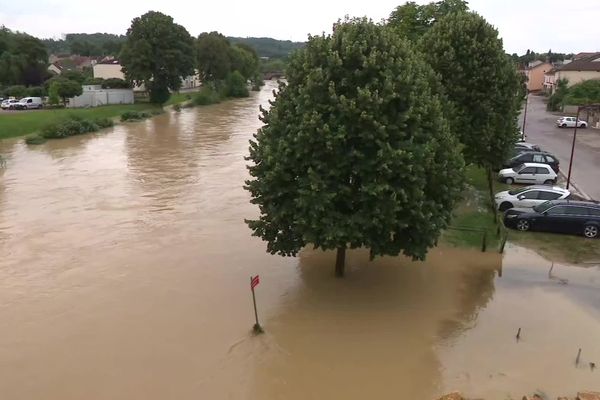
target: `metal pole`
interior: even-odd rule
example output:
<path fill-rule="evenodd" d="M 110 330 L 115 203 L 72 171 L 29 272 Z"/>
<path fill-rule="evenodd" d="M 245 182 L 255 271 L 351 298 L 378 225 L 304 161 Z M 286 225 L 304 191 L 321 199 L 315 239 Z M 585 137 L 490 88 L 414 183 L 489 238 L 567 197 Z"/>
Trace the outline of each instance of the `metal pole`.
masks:
<path fill-rule="evenodd" d="M 529 93 L 526 94 L 525 105 L 524 114 L 522 128 L 522 138 L 524 141 L 526 137 L 525 130 L 526 122 L 528 103 L 528 95 Z"/>
<path fill-rule="evenodd" d="M 259 323 L 258 318 L 256 302 L 255 295 L 254 287 L 252 287 L 252 277 L 251 275 L 250 279 L 252 295 L 253 299 L 253 303 L 255 315 L 255 320 L 256 322 L 253 328 L 254 332 L 257 333 L 261 333 L 264 331 L 263 330 Z"/>
<path fill-rule="evenodd" d="M 572 146 L 570 159 L 569 166 L 566 188 L 569 189 L 571 176 L 572 166 L 573 161 L 575 144 L 576 140 L 577 129 L 579 120 L 580 111 L 581 107 L 578 107 L 573 136 Z"/>

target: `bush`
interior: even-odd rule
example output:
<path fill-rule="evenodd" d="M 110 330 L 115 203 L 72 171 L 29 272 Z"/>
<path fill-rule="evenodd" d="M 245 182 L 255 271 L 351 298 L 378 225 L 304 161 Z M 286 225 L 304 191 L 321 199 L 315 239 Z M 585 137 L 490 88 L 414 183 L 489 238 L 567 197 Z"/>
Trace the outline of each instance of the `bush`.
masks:
<path fill-rule="evenodd" d="M 82 83 L 85 85 L 103 85 L 104 81 L 104 79 L 102 78 L 95 78 L 89 77 Z"/>
<path fill-rule="evenodd" d="M 181 106 L 178 102 L 177 104 L 173 105 L 173 110 L 176 112 L 180 112 L 181 110 Z"/>
<path fill-rule="evenodd" d="M 193 103 L 196 105 L 207 105 L 219 103 L 221 100 L 220 96 L 215 90 L 208 86 L 200 88 L 202 89 L 194 96 Z"/>
<path fill-rule="evenodd" d="M 44 87 L 40 86 L 35 86 L 27 88 L 27 96 L 34 97 L 43 97 L 46 95 Z"/>
<path fill-rule="evenodd" d="M 16 98 L 20 98 L 28 96 L 27 95 L 27 89 L 25 86 L 21 85 L 16 85 L 8 87 L 5 91 L 5 92 L 7 96 L 11 96 Z"/>
<path fill-rule="evenodd" d="M 159 115 L 164 113 L 164 111 L 161 107 L 160 109 L 153 109 L 150 111 L 150 115 L 153 116 Z M 144 113 L 142 114 L 146 114 L 148 113 Z"/>
<path fill-rule="evenodd" d="M 225 89 L 226 96 L 231 97 L 240 98 L 249 96 L 249 93 L 247 85 L 247 81 L 239 71 L 234 71 L 227 76 Z"/>
<path fill-rule="evenodd" d="M 72 116 L 68 119 L 47 125 L 41 129 L 41 136 L 46 139 L 55 138 L 63 138 L 76 135 L 92 132 L 99 130 L 99 126 L 93 121 Z"/>
<path fill-rule="evenodd" d="M 137 121 L 152 117 L 152 116 L 160 114 L 164 112 L 162 109 L 154 109 L 148 112 L 144 111 L 128 111 L 122 114 L 121 117 L 121 121 Z"/>
<path fill-rule="evenodd" d="M 40 135 L 33 135 L 25 138 L 25 143 L 29 145 L 37 145 L 42 144 L 46 142 L 46 138 Z"/>
<path fill-rule="evenodd" d="M 94 123 L 101 129 L 112 127 L 114 126 L 114 122 L 112 119 L 108 118 L 98 118 L 94 120 Z"/>
<path fill-rule="evenodd" d="M 131 85 L 126 81 L 122 79 L 116 78 L 110 78 L 105 80 L 104 80 L 102 84 L 102 88 L 115 89 L 126 89 L 131 88 Z"/>

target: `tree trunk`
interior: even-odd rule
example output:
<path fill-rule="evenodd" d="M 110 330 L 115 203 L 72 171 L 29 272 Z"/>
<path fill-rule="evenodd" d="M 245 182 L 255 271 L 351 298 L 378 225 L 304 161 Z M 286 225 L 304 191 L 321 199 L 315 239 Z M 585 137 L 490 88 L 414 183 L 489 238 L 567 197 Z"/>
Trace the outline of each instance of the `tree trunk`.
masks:
<path fill-rule="evenodd" d="M 495 198 L 494 189 L 494 182 L 492 173 L 492 169 L 489 167 L 487 167 L 486 170 L 488 185 L 490 200 L 490 206 L 493 213 L 494 219 L 494 223 L 497 223 L 497 214 L 495 205 L 495 201 L 494 196 Z"/>
<path fill-rule="evenodd" d="M 344 276 L 345 266 L 345 254 L 346 248 L 344 247 L 341 247 L 337 248 L 336 262 L 335 269 L 335 276 L 339 278 L 343 277 Z"/>

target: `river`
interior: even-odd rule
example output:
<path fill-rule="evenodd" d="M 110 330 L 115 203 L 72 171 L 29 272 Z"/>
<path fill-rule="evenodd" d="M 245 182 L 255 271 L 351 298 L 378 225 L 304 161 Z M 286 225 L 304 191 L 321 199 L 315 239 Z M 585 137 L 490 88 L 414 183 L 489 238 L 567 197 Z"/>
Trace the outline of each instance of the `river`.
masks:
<path fill-rule="evenodd" d="M 296 259 L 267 255 L 264 242 L 252 237 L 243 220 L 257 214 L 242 186 L 247 174 L 244 160 L 250 137 L 259 126 L 258 106 L 267 106 L 275 83 L 270 83 L 247 99 L 164 114 L 143 122 L 120 125 L 100 133 L 52 141 L 31 148 L 16 140 L 0 141 L 0 150 L 8 164 L 0 172 L 0 398 L 9 400 L 318 399 L 428 399 L 453 389 L 489 399 L 517 398 L 537 390 L 550 395 L 571 394 L 580 389 L 600 389 L 600 373 L 589 368 L 589 362 L 600 363 L 600 268 L 557 265 L 549 275 L 550 262 L 525 249 L 509 245 L 505 255 L 447 248 L 433 249 L 425 263 L 387 257 L 370 262 L 365 252 L 355 251 L 348 254 L 346 279 L 333 278 L 333 255 L 305 249 Z M 253 312 L 248 278 L 256 273 L 261 275 L 256 298 L 265 335 L 252 336 Z M 578 348 L 582 348 L 581 363 L 573 365 Z M 521 341 L 514 337 L 521 327 Z"/>

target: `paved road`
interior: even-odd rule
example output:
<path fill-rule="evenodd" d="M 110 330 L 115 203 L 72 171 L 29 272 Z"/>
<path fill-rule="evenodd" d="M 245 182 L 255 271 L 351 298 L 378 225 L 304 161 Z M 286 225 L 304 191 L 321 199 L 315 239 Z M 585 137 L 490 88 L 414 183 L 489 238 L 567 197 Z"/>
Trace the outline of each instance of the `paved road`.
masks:
<path fill-rule="evenodd" d="M 526 140 L 540 145 L 543 150 L 551 152 L 559 158 L 561 171 L 566 175 L 568 171 L 573 133 L 573 128 L 561 129 L 554 125 L 559 116 L 546 111 L 542 96 L 529 95 L 527 117 L 525 129 Z M 594 199 L 600 200 L 600 130 L 589 128 L 587 129 L 578 129 L 571 180 L 574 184 Z M 522 114 L 519 122 L 522 126 Z"/>

